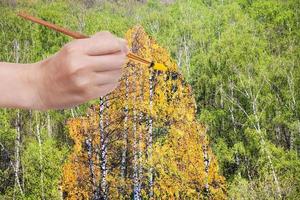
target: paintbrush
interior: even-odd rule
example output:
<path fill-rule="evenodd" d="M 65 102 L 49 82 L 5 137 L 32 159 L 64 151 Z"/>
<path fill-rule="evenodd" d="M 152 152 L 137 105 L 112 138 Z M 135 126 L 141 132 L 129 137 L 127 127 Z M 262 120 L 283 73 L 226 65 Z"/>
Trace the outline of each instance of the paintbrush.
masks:
<path fill-rule="evenodd" d="M 48 22 L 44 20 L 34 17 L 26 13 L 22 12 L 23 13 L 18 13 L 18 17 L 19 16 L 23 18 L 32 22 L 37 23 L 44 26 L 56 31 L 62 33 L 71 37 L 75 39 L 80 39 L 89 38 L 89 36 L 84 35 L 80 33 L 72 31 L 67 29 Z M 168 68 L 164 65 L 160 63 L 154 63 L 153 61 L 149 61 L 131 52 L 130 51 L 127 55 L 128 58 L 139 62 L 145 64 L 152 66 L 154 70 L 166 71 L 167 69 Z"/>

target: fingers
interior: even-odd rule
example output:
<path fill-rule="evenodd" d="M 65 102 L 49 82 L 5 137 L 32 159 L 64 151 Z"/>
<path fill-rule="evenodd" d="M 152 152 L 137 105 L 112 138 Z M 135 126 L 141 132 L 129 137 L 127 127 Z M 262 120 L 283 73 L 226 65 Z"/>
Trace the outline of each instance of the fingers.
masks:
<path fill-rule="evenodd" d="M 95 86 L 91 88 L 85 93 L 84 98 L 89 100 L 97 98 L 101 96 L 104 96 L 113 91 L 117 88 L 119 84 L 117 83 L 112 83 L 108 84 L 99 86 Z"/>
<path fill-rule="evenodd" d="M 108 32 L 104 31 L 105 32 L 100 32 L 94 35 L 90 38 L 77 40 L 75 46 L 85 54 L 91 56 L 96 56 L 110 54 L 119 53 L 117 52 L 122 52 L 125 54 L 127 54 L 129 50 L 127 46 L 127 44 L 126 40 L 119 38 Z"/>
<path fill-rule="evenodd" d="M 55 88 L 53 93 L 60 94 L 54 96 L 61 96 L 61 102 L 69 102 L 68 104 L 73 105 L 78 104 L 97 97 L 106 95 L 107 93 L 111 92 L 118 86 L 122 73 L 122 66 L 126 63 L 128 51 L 127 43 L 125 40 L 118 38 L 107 32 L 101 32 L 90 38 L 85 39 L 75 40 L 67 44 L 59 53 L 55 55 L 50 66 L 52 66 L 51 70 L 54 75 L 55 83 L 60 86 Z M 67 98 L 67 93 L 70 97 Z"/>
<path fill-rule="evenodd" d="M 88 64 L 91 70 L 95 72 L 101 72 L 118 70 L 119 68 L 119 71 L 122 67 L 127 61 L 127 59 L 126 54 L 120 52 L 115 54 L 111 54 L 100 56 L 89 56 L 85 57 L 86 62 L 90 63 Z"/>
<path fill-rule="evenodd" d="M 122 52 L 126 54 L 126 56 L 129 52 L 128 42 L 124 39 L 120 38 L 117 38 L 120 40 L 121 44 L 120 44 L 122 48 Z"/>
<path fill-rule="evenodd" d="M 91 80 L 93 84 L 94 85 L 100 86 L 102 85 L 118 83 L 122 75 L 122 71 L 120 70 L 115 70 L 113 71 L 109 71 L 98 73 L 94 73 L 91 79 L 93 80 Z"/>
<path fill-rule="evenodd" d="M 106 94 L 110 93 L 116 89 L 119 85 L 118 83 L 111 83 L 113 84 L 109 84 L 102 86 L 101 86 L 97 88 L 96 89 L 95 94 L 96 94 L 94 98 L 97 98 Z"/>

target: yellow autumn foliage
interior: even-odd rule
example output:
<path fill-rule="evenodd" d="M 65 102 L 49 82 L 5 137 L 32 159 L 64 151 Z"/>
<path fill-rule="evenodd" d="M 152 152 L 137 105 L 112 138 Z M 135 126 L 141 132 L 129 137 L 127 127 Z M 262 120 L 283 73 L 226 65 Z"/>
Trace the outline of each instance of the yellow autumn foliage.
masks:
<path fill-rule="evenodd" d="M 99 187 L 105 188 L 101 182 L 107 183 L 107 191 L 103 190 L 100 195 L 107 193 L 109 199 L 132 199 L 137 191 L 142 199 L 226 199 L 224 178 L 219 175 L 217 162 L 208 144 L 205 127 L 196 121 L 196 106 L 191 87 L 187 83 L 179 72 L 178 68 L 166 50 L 158 45 L 155 41 L 146 34 L 142 27 L 137 26 L 127 32 L 126 37 L 132 52 L 142 57 L 160 64 L 156 65 L 157 69 L 163 69 L 167 65 L 167 71 L 161 72 L 137 62 L 130 61 L 124 68 L 123 77 L 118 88 L 112 93 L 101 100 L 101 105 L 93 105 L 88 111 L 87 116 L 69 120 L 69 133 L 74 142 L 73 150 L 64 166 L 63 171 L 62 185 L 66 199 L 92 199 L 96 194 Z M 153 187 L 150 182 L 153 174 Z M 151 197 L 151 189 L 154 193 Z"/>

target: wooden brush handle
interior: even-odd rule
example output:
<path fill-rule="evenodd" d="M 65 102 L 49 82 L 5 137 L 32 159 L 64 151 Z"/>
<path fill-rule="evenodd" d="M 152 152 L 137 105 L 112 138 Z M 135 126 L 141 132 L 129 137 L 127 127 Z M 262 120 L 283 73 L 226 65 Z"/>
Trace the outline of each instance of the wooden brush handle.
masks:
<path fill-rule="evenodd" d="M 89 37 L 84 35 L 83 34 L 71 31 L 62 27 L 60 27 L 56 25 L 43 20 L 42 19 L 36 18 L 25 13 L 19 13 L 18 16 L 19 16 L 30 21 L 34 22 L 47 27 L 51 29 L 64 34 L 76 39 L 80 39 L 87 38 Z"/>
<path fill-rule="evenodd" d="M 69 36 L 75 39 L 80 39 L 89 38 L 89 36 L 84 35 L 80 33 L 71 31 L 67 29 L 56 25 L 48 22 L 44 20 L 37 18 L 23 12 L 24 13 L 18 13 L 18 16 L 33 22 L 47 27 L 51 29 Z M 149 61 L 130 52 L 129 52 L 127 56 L 128 58 L 141 62 L 145 64 L 149 64 L 153 63 Z"/>

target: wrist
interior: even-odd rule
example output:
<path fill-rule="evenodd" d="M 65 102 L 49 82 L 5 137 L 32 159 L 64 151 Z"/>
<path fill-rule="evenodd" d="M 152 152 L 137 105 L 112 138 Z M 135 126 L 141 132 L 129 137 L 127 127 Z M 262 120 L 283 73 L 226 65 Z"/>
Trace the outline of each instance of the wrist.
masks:
<path fill-rule="evenodd" d="M 40 63 L 38 62 L 39 63 L 25 64 L 15 64 L 16 74 L 15 72 L 17 82 L 14 87 L 16 88 L 16 98 L 13 105 L 11 107 L 21 108 L 28 109 L 38 109 L 38 110 L 42 109 L 42 106 L 40 96 L 40 87 L 41 81 L 40 83 L 41 78 L 40 67 Z"/>
<path fill-rule="evenodd" d="M 0 63 L 0 78 L 1 82 L 0 87 L 0 106 L 8 108 L 26 108 L 28 109 L 33 107 L 36 98 L 35 95 L 36 94 L 35 90 L 34 77 L 32 74 L 36 64 L 26 64 L 4 63 Z"/>
<path fill-rule="evenodd" d="M 22 107 L 27 109 L 31 109 L 44 110 L 43 105 L 41 97 L 41 87 L 42 82 L 41 71 L 41 62 L 31 64 L 27 64 L 27 66 L 23 68 L 23 78 L 21 79 L 24 85 L 25 90 L 23 99 L 24 99 Z"/>

